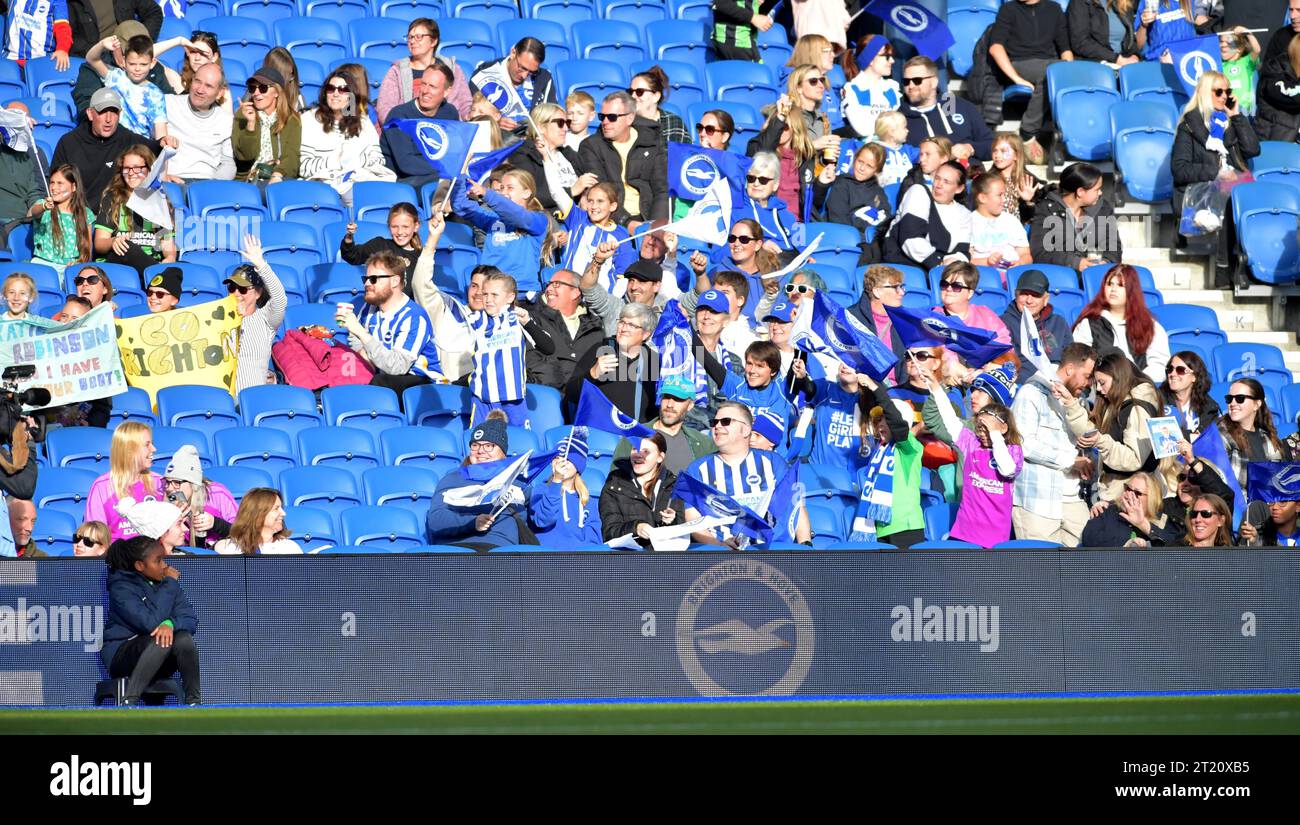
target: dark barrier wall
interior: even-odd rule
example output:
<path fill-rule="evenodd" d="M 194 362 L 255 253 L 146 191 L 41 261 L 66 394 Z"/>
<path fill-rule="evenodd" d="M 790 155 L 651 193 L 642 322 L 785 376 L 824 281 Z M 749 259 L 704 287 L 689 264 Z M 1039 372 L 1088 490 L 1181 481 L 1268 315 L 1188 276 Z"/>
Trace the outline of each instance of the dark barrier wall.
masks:
<path fill-rule="evenodd" d="M 732 694 L 806 695 L 1300 688 L 1300 554 L 1291 551 L 1240 551 L 899 553 L 627 554 L 221 558 L 182 558 L 174 561 L 201 620 L 198 639 L 207 702 L 321 702 L 722 696 Z M 94 643 L 104 604 L 104 565 L 94 559 L 0 563 L 0 704 L 88 705 L 101 672 Z"/>

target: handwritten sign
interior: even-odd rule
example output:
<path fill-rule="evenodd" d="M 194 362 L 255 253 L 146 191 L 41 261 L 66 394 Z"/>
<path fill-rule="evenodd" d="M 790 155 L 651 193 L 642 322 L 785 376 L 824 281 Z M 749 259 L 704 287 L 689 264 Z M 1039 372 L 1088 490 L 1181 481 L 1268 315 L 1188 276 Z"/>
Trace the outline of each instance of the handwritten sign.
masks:
<path fill-rule="evenodd" d="M 32 316 L 21 320 L 0 322 L 0 369 L 18 365 L 35 365 L 36 373 L 32 380 L 20 383 L 19 391 L 34 387 L 47 388 L 51 394 L 50 407 L 79 403 L 112 396 L 124 391 L 127 386 L 117 348 L 111 306 L 101 305 L 80 318 L 66 324 Z"/>
<path fill-rule="evenodd" d="M 233 391 L 236 370 L 241 319 L 236 310 L 236 301 L 233 296 L 222 300 L 117 321 L 117 341 L 126 377 L 131 386 L 145 389 L 153 397 L 160 388 L 184 384 L 210 386 Z"/>

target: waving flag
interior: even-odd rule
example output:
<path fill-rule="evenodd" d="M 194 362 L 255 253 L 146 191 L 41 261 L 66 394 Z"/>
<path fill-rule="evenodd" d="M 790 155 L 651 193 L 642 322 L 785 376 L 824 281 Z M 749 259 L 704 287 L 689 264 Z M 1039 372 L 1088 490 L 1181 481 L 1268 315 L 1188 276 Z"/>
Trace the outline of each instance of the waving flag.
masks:
<path fill-rule="evenodd" d="M 864 11 L 894 26 L 914 45 L 919 53 L 937 61 L 955 43 L 955 39 L 945 22 L 918 2 L 903 0 L 873 0 L 862 7 Z"/>
<path fill-rule="evenodd" d="M 789 462 L 786 472 L 773 490 L 768 509 L 774 530 L 773 541 L 784 542 L 795 542 L 800 516 L 804 510 L 805 486 L 800 482 L 798 473 L 800 464 L 797 459 Z"/>
<path fill-rule="evenodd" d="M 916 310 L 899 307 L 885 307 L 904 345 L 909 349 L 916 347 L 944 346 L 961 356 L 971 368 L 977 368 L 1010 350 L 1012 345 L 995 342 L 996 334 L 992 331 L 968 327 L 955 318 L 930 310 Z"/>
<path fill-rule="evenodd" d="M 1210 425 L 1204 429 L 1192 444 L 1193 454 L 1218 469 L 1226 484 L 1233 492 L 1234 529 L 1239 528 L 1245 513 L 1245 501 L 1240 485 L 1228 457 L 1225 443 L 1217 425 Z"/>
<path fill-rule="evenodd" d="M 453 178 L 461 174 L 469 155 L 471 145 L 478 131 L 478 123 L 463 123 L 455 121 L 424 119 L 399 119 L 386 122 L 385 128 L 396 128 L 408 135 L 440 177 Z"/>
<path fill-rule="evenodd" d="M 726 180 L 730 190 L 732 203 L 742 203 L 744 198 L 745 175 L 752 163 L 752 159 L 732 152 L 715 150 L 683 143 L 668 142 L 668 173 L 669 195 L 682 200 L 693 201 L 702 198 L 718 179 Z"/>
<path fill-rule="evenodd" d="M 707 381 L 698 380 L 698 374 L 702 369 L 698 364 L 692 348 L 693 339 L 691 323 L 677 299 L 671 299 L 666 303 L 651 340 L 660 355 L 660 375 L 657 388 L 660 399 L 665 382 L 679 381 L 695 388 L 697 403 L 704 404 L 708 402 Z"/>
<path fill-rule="evenodd" d="M 770 543 L 774 532 L 772 527 L 761 517 L 729 496 L 687 473 L 682 473 L 677 478 L 674 495 L 682 500 L 686 506 L 694 509 L 704 516 L 736 519 L 731 525 L 732 532 L 747 536 L 759 543 Z"/>
<path fill-rule="evenodd" d="M 1250 500 L 1271 503 L 1277 502 L 1300 501 L 1300 462 L 1250 462 L 1247 466 L 1247 487 Z"/>
<path fill-rule="evenodd" d="M 1031 313 L 1026 310 L 1021 312 L 1021 326 L 1020 335 L 1021 353 L 1028 362 L 1037 370 L 1046 376 L 1052 375 L 1055 370 L 1045 351 L 1036 323 Z"/>
<path fill-rule="evenodd" d="M 791 332 L 791 342 L 797 348 L 806 352 L 828 355 L 839 360 L 856 371 L 881 381 L 896 364 L 897 358 L 891 349 L 872 333 L 859 325 L 846 311 L 821 291 L 816 291 L 802 301 Z"/>
<path fill-rule="evenodd" d="M 510 145 L 488 153 L 475 155 L 468 165 L 465 175 L 472 181 L 481 184 L 493 170 L 508 158 L 517 150 L 524 145 L 524 141 L 518 141 Z"/>
<path fill-rule="evenodd" d="M 811 257 L 819 247 L 825 233 L 819 233 L 789 264 L 777 271 L 762 275 L 762 279 L 780 279 L 799 270 Z"/>
<path fill-rule="evenodd" d="M 1201 37 L 1173 41 L 1167 44 L 1168 49 L 1177 75 L 1188 95 L 1193 97 L 1199 77 L 1206 71 L 1222 71 L 1219 41 L 1218 35 L 1208 35 Z"/>
<path fill-rule="evenodd" d="M 498 503 L 502 496 L 524 473 L 528 466 L 532 451 L 530 450 L 511 461 L 481 484 L 462 487 L 449 490 L 444 493 L 444 502 L 450 506 L 466 508 Z M 491 463 L 495 465 L 505 464 L 503 461 Z"/>
<path fill-rule="evenodd" d="M 664 227 L 663 231 L 673 232 L 679 236 L 715 245 L 726 244 L 731 221 L 732 209 L 732 193 L 726 181 L 719 179 L 714 181 L 702 198 L 693 204 L 684 217 Z"/>
<path fill-rule="evenodd" d="M 136 187 L 128 199 L 126 206 L 147 221 L 167 229 L 174 229 L 172 214 L 169 201 L 161 188 L 165 165 L 176 152 L 173 148 L 165 147 L 155 161 L 146 179 Z"/>
<path fill-rule="evenodd" d="M 654 435 L 654 431 L 621 412 L 596 386 L 589 381 L 584 382 L 573 424 L 577 426 L 597 430 L 628 438 L 647 438 Z"/>
<path fill-rule="evenodd" d="M 15 151 L 21 153 L 26 153 L 31 146 L 31 131 L 27 116 L 23 111 L 8 109 L 0 109 L 0 141 Z"/>

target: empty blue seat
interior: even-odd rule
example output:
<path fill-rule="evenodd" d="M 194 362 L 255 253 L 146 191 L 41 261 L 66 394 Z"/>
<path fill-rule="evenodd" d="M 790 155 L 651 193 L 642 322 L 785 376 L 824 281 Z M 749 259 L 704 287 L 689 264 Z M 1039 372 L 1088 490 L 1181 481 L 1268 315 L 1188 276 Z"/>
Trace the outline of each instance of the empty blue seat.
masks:
<path fill-rule="evenodd" d="M 275 488 L 275 479 L 267 471 L 251 466 L 233 466 L 227 467 L 213 466 L 204 473 L 210 480 L 224 485 L 231 493 L 237 503 L 241 502 L 245 494 L 250 490 L 256 488 Z"/>
<path fill-rule="evenodd" d="M 433 493 L 438 484 L 440 476 L 428 468 L 414 465 L 402 466 L 378 467 L 365 471 L 362 476 L 362 490 L 367 504 L 406 510 L 417 516 L 422 524 L 431 504 Z"/>
<path fill-rule="evenodd" d="M 363 505 L 343 510 L 340 517 L 343 540 L 346 544 L 365 548 L 368 552 L 389 551 L 419 546 L 424 543 L 424 533 L 421 521 L 411 511 L 394 507 L 376 507 Z"/>
<path fill-rule="evenodd" d="M 1102 64 L 1076 60 L 1072 62 L 1062 61 L 1049 65 L 1047 72 L 1047 88 L 1053 114 L 1067 150 L 1071 156 L 1084 160 L 1099 160 L 1111 157 L 1111 130 L 1109 114 L 1110 107 L 1120 99 L 1113 71 Z"/>
<path fill-rule="evenodd" d="M 363 504 L 356 476 L 344 469 L 328 466 L 306 466 L 285 470 L 280 474 L 279 485 L 286 505 L 295 507 L 306 506 L 322 510 L 330 514 L 337 528 L 340 524 L 339 515 L 343 510 Z"/>
<path fill-rule="evenodd" d="M 42 517 L 46 512 L 61 511 L 75 517 L 79 523 L 84 517 L 88 492 L 99 474 L 96 470 L 83 466 L 71 466 L 63 467 L 55 465 L 51 461 L 51 466 L 41 467 L 37 475 L 36 485 L 32 500 L 38 509 L 38 518 Z"/>
<path fill-rule="evenodd" d="M 668 19 L 668 10 L 663 0 L 596 0 L 597 12 L 602 18 L 621 21 L 633 24 L 643 30 L 648 24 Z"/>
<path fill-rule="evenodd" d="M 254 184 L 234 181 L 205 180 L 191 183 L 187 190 L 189 211 L 201 219 L 212 217 L 237 217 L 255 215 L 262 219 L 266 218 L 266 210 L 263 206 L 261 193 Z"/>
<path fill-rule="evenodd" d="M 1294 424 L 1300 416 L 1300 383 L 1292 383 L 1283 388 L 1280 393 L 1284 419 L 1289 423 Z"/>
<path fill-rule="evenodd" d="M 291 539 L 298 543 L 305 553 L 310 553 L 336 545 L 338 532 L 330 512 L 315 507 L 305 506 L 298 507 L 285 505 L 285 527 L 292 531 Z"/>
<path fill-rule="evenodd" d="M 450 460 L 453 465 L 458 463 L 466 456 L 460 433 L 454 428 L 446 429 L 431 427 L 417 427 L 412 426 L 385 430 L 378 436 L 384 465 L 394 467 L 398 466 L 431 467 L 440 459 Z"/>
<path fill-rule="evenodd" d="M 33 528 L 31 539 L 36 544 L 37 548 L 50 556 L 70 556 L 74 555 L 73 537 L 80 523 L 80 519 L 66 512 L 58 510 L 51 510 L 39 513 L 36 523 Z"/>
<path fill-rule="evenodd" d="M 79 119 L 74 111 L 70 99 L 48 95 L 43 97 L 26 97 L 18 98 L 18 102 L 25 104 L 28 109 L 28 115 L 37 125 L 36 133 L 39 138 L 41 127 L 48 127 L 54 125 L 61 125 L 74 128 L 84 116 Z"/>
<path fill-rule="evenodd" d="M 923 515 L 925 523 L 924 533 L 926 541 L 940 541 L 946 538 L 953 522 L 957 505 L 951 505 L 945 502 L 927 505 L 923 509 Z"/>
<path fill-rule="evenodd" d="M 269 220 L 261 223 L 258 233 L 263 245 L 263 252 L 268 263 L 275 267 L 285 264 L 300 267 L 326 262 L 321 254 L 319 235 L 314 227 L 299 223 L 288 221 Z"/>
<path fill-rule="evenodd" d="M 269 426 L 256 428 L 250 427 L 231 428 L 215 433 L 213 440 L 218 464 L 222 466 L 245 466 L 266 471 L 273 479 L 277 479 L 283 470 L 298 466 L 297 449 L 289 435 L 278 429 Z"/>
<path fill-rule="evenodd" d="M 269 26 L 270 21 L 264 22 L 259 15 L 247 14 L 241 17 L 225 16 L 208 19 L 202 28 L 215 36 L 224 59 L 228 58 L 242 61 L 251 65 L 260 65 L 267 51 L 274 45 Z"/>
<path fill-rule="evenodd" d="M 445 17 L 445 4 L 440 0 L 372 0 L 371 9 L 373 16 L 394 19 L 398 19 L 409 22 L 419 18 L 439 19 Z"/>
<path fill-rule="evenodd" d="M 202 22 L 225 14 L 224 3 L 219 0 L 191 0 L 186 4 L 185 19 L 192 27 L 197 26 Z"/>
<path fill-rule="evenodd" d="M 525 17 L 556 22 L 570 28 L 577 22 L 597 17 L 593 0 L 522 0 L 521 5 Z"/>
<path fill-rule="evenodd" d="M 758 32 L 757 43 L 760 59 L 764 65 L 773 66 L 783 66 L 789 62 L 793 54 L 792 40 L 785 28 L 779 23 L 774 23 L 768 30 Z"/>
<path fill-rule="evenodd" d="M 407 22 L 400 20 L 391 20 L 380 18 L 359 18 L 348 21 L 348 34 L 351 53 L 358 56 L 390 61 L 396 61 L 409 57 L 410 53 L 406 44 Z"/>
<path fill-rule="evenodd" d="M 974 6 L 962 7 L 954 7 L 949 5 L 946 22 L 954 37 L 955 43 L 947 52 L 950 67 L 955 74 L 964 77 L 969 73 L 973 65 L 973 49 L 985 30 L 996 20 L 997 6 L 991 9 Z"/>
<path fill-rule="evenodd" d="M 93 427 L 56 428 L 47 433 L 45 444 L 46 453 L 50 467 L 66 467 L 90 470 L 98 475 L 109 470 L 108 462 L 112 434 L 104 429 Z"/>
<path fill-rule="evenodd" d="M 672 20 L 686 20 L 698 22 L 708 21 L 712 18 L 711 4 L 710 0 L 667 0 L 667 4 Z"/>
<path fill-rule="evenodd" d="M 1171 166 L 1172 150 L 1176 127 L 1176 113 L 1161 102 L 1122 101 L 1114 104 L 1110 111 L 1113 151 L 1117 172 L 1117 184 L 1123 184 L 1132 198 L 1144 202 L 1165 201 L 1173 195 L 1173 180 Z"/>
<path fill-rule="evenodd" d="M 293 435 L 305 428 L 319 426 L 323 421 L 318 411 L 314 394 L 309 390 L 300 387 L 276 384 L 248 387 L 239 393 L 238 405 L 244 424 L 248 426 L 280 429 Z"/>
<path fill-rule="evenodd" d="M 1118 72 L 1119 88 L 1125 101 L 1137 101 L 1145 103 L 1158 103 L 1180 112 L 1188 101 L 1188 97 L 1173 65 L 1151 60 L 1145 60 L 1122 67 Z"/>
<path fill-rule="evenodd" d="M 356 266 L 344 263 L 329 263 L 309 266 L 304 269 L 304 280 L 313 302 L 321 301 L 318 295 L 321 287 L 332 281 L 341 282 L 346 279 L 355 284 L 360 284 L 365 272 L 364 266 Z"/>
<path fill-rule="evenodd" d="M 402 393 L 402 406 L 411 425 L 421 426 L 442 427 L 446 421 L 454 419 L 467 424 L 470 408 L 470 393 L 468 387 L 453 385 L 429 384 L 409 388 Z"/>
<path fill-rule="evenodd" d="M 148 392 L 140 388 L 128 387 L 125 391 L 113 396 L 108 428 L 111 430 L 124 421 L 137 421 L 148 424 L 152 427 L 157 425 L 157 418 L 153 411 L 152 402 Z"/>
<path fill-rule="evenodd" d="M 328 281 L 314 285 L 310 297 L 314 302 L 332 305 L 342 302 L 350 303 L 364 294 L 363 274 L 350 274 L 343 272 L 335 272 Z M 345 334 L 340 340 L 346 340 Z"/>
<path fill-rule="evenodd" d="M 1294 282 L 1300 275 L 1300 249 L 1295 228 L 1300 221 L 1300 190 L 1287 185 L 1273 182 L 1254 182 L 1237 185 L 1232 191 L 1232 205 L 1239 245 L 1251 274 L 1256 279 L 1267 284 L 1282 284 Z"/>
<path fill-rule="evenodd" d="M 441 39 L 440 44 L 440 54 L 447 57 L 453 57 L 468 69 L 467 74 L 472 74 L 473 68 L 480 64 L 497 58 L 495 40 L 491 27 L 479 20 L 445 18 L 439 21 Z"/>
<path fill-rule="evenodd" d="M 333 21 L 345 27 L 351 20 L 365 17 L 369 15 L 369 7 L 368 0 L 299 0 L 299 10 L 302 15 L 313 18 L 321 18 Z"/>
<path fill-rule="evenodd" d="M 328 224 L 348 223 L 348 215 L 336 191 L 324 182 L 289 180 L 267 188 L 266 194 L 269 217 L 274 221 L 289 221 L 314 228 L 319 240 L 323 229 Z M 333 261 L 337 247 L 333 250 L 315 250 L 319 260 L 314 262 Z M 306 263 L 295 261 L 298 266 L 305 267 Z"/>
<path fill-rule="evenodd" d="M 227 4 L 228 13 L 235 17 L 249 17 L 257 19 L 269 24 L 286 19 L 296 18 L 298 14 L 296 0 L 231 0 Z"/>
<path fill-rule="evenodd" d="M 605 60 L 626 66 L 633 62 L 646 59 L 647 51 L 639 27 L 633 23 L 614 19 L 580 21 L 572 25 L 573 41 L 579 58 Z"/>
<path fill-rule="evenodd" d="M 201 466 L 206 469 L 212 465 L 211 456 L 212 451 L 204 433 L 198 430 L 186 427 L 177 427 L 159 426 L 152 429 L 152 439 L 156 450 L 152 463 L 154 473 L 163 474 L 177 451 L 183 446 L 188 445 L 194 447 L 199 456 Z"/>
<path fill-rule="evenodd" d="M 5 88 L 6 83 L 12 84 L 16 78 L 21 85 L 17 64 L 4 60 L 4 68 L 12 70 L 8 73 L 8 80 L 0 77 L 0 93 L 6 98 L 29 95 L 40 99 L 48 92 L 62 99 L 69 99 L 74 85 L 84 62 L 84 58 L 70 57 L 68 70 L 61 72 L 57 70 L 52 58 L 28 60 L 24 67 L 26 78 L 26 92 L 20 84 L 13 92 Z"/>
<path fill-rule="evenodd" d="M 598 111 L 603 99 L 607 94 L 625 89 L 629 82 L 628 70 L 620 64 L 602 60 L 571 59 L 557 64 L 554 71 L 555 81 L 560 92 L 566 97 L 576 91 L 585 91 L 595 99 Z"/>
<path fill-rule="evenodd" d="M 159 389 L 156 394 L 159 418 L 164 426 L 189 428 L 204 433 L 209 440 L 219 431 L 241 425 L 241 419 L 236 410 L 234 400 L 227 390 L 207 386 L 179 385 Z"/>
<path fill-rule="evenodd" d="M 510 19 L 499 22 L 496 26 L 496 44 L 500 55 L 507 55 L 517 42 L 526 37 L 535 37 L 546 45 L 546 64 L 554 65 L 577 56 L 575 51 L 570 47 L 567 27 L 554 21 L 538 19 Z"/>
<path fill-rule="evenodd" d="M 0 62 L 0 95 L 6 100 L 27 96 L 40 97 L 40 92 L 33 86 L 29 87 L 33 68 L 37 63 L 49 65 L 48 73 L 54 76 L 53 59 L 27 61 L 28 81 L 24 82 L 23 69 L 15 62 L 6 60 Z M 69 72 L 74 80 L 77 74 Z"/>
<path fill-rule="evenodd" d="M 835 543 L 847 540 L 845 520 L 841 514 L 846 511 L 817 503 L 805 503 L 813 535 L 813 548 L 823 548 Z"/>
<path fill-rule="evenodd" d="M 1260 154 L 1249 162 L 1256 181 L 1285 184 L 1300 190 L 1300 144 L 1291 142 L 1271 141 L 1260 141 Z"/>
<path fill-rule="evenodd" d="M 708 51 L 708 39 L 706 26 L 700 21 L 693 20 L 674 19 L 650 23 L 646 28 L 646 42 L 649 48 L 649 60 L 670 60 L 694 64 L 703 65 Z M 709 6 L 705 3 L 706 13 Z"/>
<path fill-rule="evenodd" d="M 448 0 L 451 15 L 457 19 L 479 20 L 491 26 L 495 27 L 504 22 L 515 20 L 519 18 L 519 11 L 514 0 Z"/>
<path fill-rule="evenodd" d="M 1221 330 L 1217 315 L 1211 308 L 1199 305 L 1173 304 L 1166 304 L 1152 310 L 1153 315 L 1165 329 L 1169 337 L 1171 353 L 1178 351 L 1174 341 L 1182 342 L 1186 337 L 1192 345 L 1207 349 L 1212 349 L 1217 346 L 1228 343 L 1226 334 Z"/>
<path fill-rule="evenodd" d="M 1286 365 L 1282 352 L 1278 347 L 1271 345 L 1233 342 L 1221 345 L 1213 350 L 1210 368 L 1215 381 L 1232 381 L 1243 377 L 1258 378 L 1260 373 L 1274 373 L 1291 379 L 1291 372 Z"/>
<path fill-rule="evenodd" d="M 394 204 L 405 202 L 417 207 L 420 199 L 414 188 L 409 185 L 395 182 L 367 181 L 353 185 L 353 209 L 356 222 L 368 220 L 381 222 L 386 226 L 389 211 Z"/>
<path fill-rule="evenodd" d="M 407 420 L 399 405 L 398 397 L 394 391 L 384 387 L 364 385 L 351 385 L 324 389 L 321 400 L 325 423 L 331 426 L 344 426 L 365 430 L 375 439 L 386 429 L 406 426 Z"/>
<path fill-rule="evenodd" d="M 299 458 L 303 466 L 328 466 L 348 470 L 359 480 L 364 471 L 380 464 L 374 441 L 367 431 L 346 427 L 323 426 L 304 430 L 298 433 Z"/>
<path fill-rule="evenodd" d="M 748 105 L 759 111 L 764 106 L 773 102 L 780 94 L 773 72 L 767 66 L 746 61 L 729 60 L 707 64 L 705 73 L 710 99 L 725 103 L 740 103 Z"/>

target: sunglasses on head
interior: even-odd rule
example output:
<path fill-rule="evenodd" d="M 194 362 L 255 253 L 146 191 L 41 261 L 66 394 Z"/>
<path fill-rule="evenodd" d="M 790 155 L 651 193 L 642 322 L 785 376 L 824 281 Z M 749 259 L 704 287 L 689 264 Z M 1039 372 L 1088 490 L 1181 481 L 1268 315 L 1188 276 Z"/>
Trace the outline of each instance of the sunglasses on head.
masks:
<path fill-rule="evenodd" d="M 940 283 L 941 290 L 957 292 L 964 291 L 972 288 L 960 281 L 946 280 L 941 280 Z"/>
<path fill-rule="evenodd" d="M 1166 375 L 1175 374 L 1181 376 L 1193 373 L 1191 369 L 1184 365 L 1168 365 L 1166 369 Z"/>
<path fill-rule="evenodd" d="M 740 420 L 729 416 L 725 417 L 713 418 L 708 421 L 710 429 L 720 426 L 728 429 L 733 423 Z"/>
<path fill-rule="evenodd" d="M 1258 400 L 1253 395 L 1239 394 L 1228 394 L 1224 396 L 1225 402 L 1230 404 L 1232 403 L 1243 404 L 1248 400 Z"/>
<path fill-rule="evenodd" d="M 732 234 L 728 236 L 728 243 L 733 243 L 748 244 L 760 239 L 755 237 L 746 235 L 738 235 Z"/>
<path fill-rule="evenodd" d="M 613 122 L 620 118 L 633 113 L 598 113 L 597 118 L 603 122 Z"/>
<path fill-rule="evenodd" d="M 697 131 L 701 131 L 710 136 L 717 134 L 725 134 L 726 130 L 720 127 L 712 125 L 706 125 L 701 123 L 697 123 L 696 126 Z"/>
<path fill-rule="evenodd" d="M 94 547 L 98 542 L 91 537 L 83 534 L 79 534 L 74 537 L 74 543 L 79 543 L 86 547 Z"/>
<path fill-rule="evenodd" d="M 802 295 L 810 293 L 814 290 L 812 287 L 806 284 L 786 284 L 784 288 L 787 294 L 793 294 L 797 292 Z"/>
<path fill-rule="evenodd" d="M 270 84 L 249 80 L 246 87 L 249 93 L 259 93 L 264 94 L 268 93 L 271 88 Z"/>
<path fill-rule="evenodd" d="M 99 275 L 93 275 L 89 276 L 76 276 L 73 281 L 75 286 L 80 286 L 84 284 L 97 285 L 99 284 L 101 279 Z"/>
<path fill-rule="evenodd" d="M 921 77 L 903 78 L 903 86 L 912 85 L 921 85 L 926 80 L 934 76 L 923 76 Z"/>
<path fill-rule="evenodd" d="M 771 182 L 774 178 L 765 176 L 753 175 L 746 175 L 746 182 L 749 184 L 765 185 Z"/>
<path fill-rule="evenodd" d="M 1208 520 L 1218 515 L 1214 510 L 1196 509 L 1188 511 L 1188 518 L 1199 518 Z"/>

